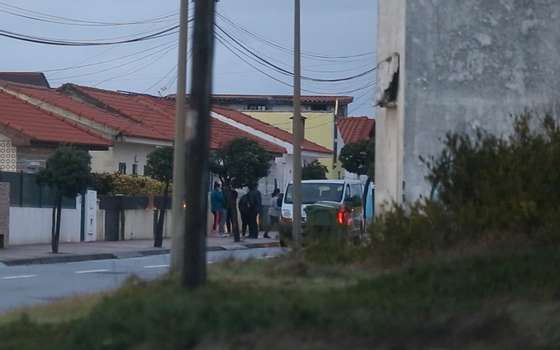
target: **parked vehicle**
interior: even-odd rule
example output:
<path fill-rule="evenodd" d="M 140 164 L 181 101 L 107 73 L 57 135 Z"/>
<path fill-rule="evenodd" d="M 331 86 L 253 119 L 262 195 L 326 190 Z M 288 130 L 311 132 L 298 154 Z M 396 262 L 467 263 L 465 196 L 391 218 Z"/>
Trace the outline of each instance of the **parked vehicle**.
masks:
<path fill-rule="evenodd" d="M 306 225 L 308 221 L 308 213 L 317 213 L 321 211 L 325 211 L 331 214 L 326 214 L 322 213 L 316 215 L 334 215 L 336 220 L 320 220 L 314 219 L 313 225 L 321 224 L 327 224 L 327 222 L 335 222 L 349 231 L 355 233 L 360 233 L 363 229 L 364 225 L 363 206 L 363 186 L 359 180 L 307 180 L 302 182 L 302 226 Z M 292 224 L 293 212 L 293 201 L 292 184 L 288 184 L 282 204 L 282 211 L 281 222 L 283 227 L 282 232 L 289 232 Z"/>

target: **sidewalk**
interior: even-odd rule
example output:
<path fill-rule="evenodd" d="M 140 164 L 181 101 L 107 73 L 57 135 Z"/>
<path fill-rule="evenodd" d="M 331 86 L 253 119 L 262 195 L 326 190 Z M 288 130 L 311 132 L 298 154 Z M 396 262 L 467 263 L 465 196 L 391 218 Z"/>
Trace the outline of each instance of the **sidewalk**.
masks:
<path fill-rule="evenodd" d="M 153 240 L 136 240 L 109 242 L 107 241 L 76 243 L 60 243 L 59 250 L 59 254 L 52 254 L 50 244 L 43 244 L 12 246 L 5 249 L 0 249 L 0 263 L 9 266 L 74 262 L 92 260 L 117 259 L 154 255 L 169 254 L 171 243 L 170 239 L 164 240 L 163 248 L 153 248 Z M 277 240 L 269 239 L 244 240 L 238 243 L 233 242 L 233 238 L 227 237 L 228 238 L 209 237 L 207 240 L 208 251 L 238 250 L 257 248 L 277 247 L 279 244 Z"/>

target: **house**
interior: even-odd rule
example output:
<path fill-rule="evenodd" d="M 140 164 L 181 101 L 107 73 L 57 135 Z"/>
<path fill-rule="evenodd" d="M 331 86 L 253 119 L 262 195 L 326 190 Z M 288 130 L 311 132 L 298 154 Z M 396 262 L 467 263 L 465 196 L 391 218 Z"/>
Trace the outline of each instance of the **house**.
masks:
<path fill-rule="evenodd" d="M 301 100 L 302 106 L 302 113 L 305 119 L 305 138 L 326 148 L 333 150 L 331 155 L 320 159 L 322 164 L 326 165 L 329 171 L 328 178 L 342 178 L 343 170 L 336 161 L 335 156 L 339 148 L 336 142 L 338 138 L 336 125 L 336 120 L 347 117 L 348 106 L 354 99 L 349 96 L 302 96 Z M 213 96 L 213 104 L 244 112 L 243 113 L 286 131 L 292 134 L 293 96 L 289 95 L 243 95 L 217 94 Z"/>
<path fill-rule="evenodd" d="M 339 156 L 342 149 L 345 145 L 352 143 L 356 143 L 361 141 L 368 140 L 374 136 L 375 132 L 375 120 L 364 116 L 362 117 L 350 117 L 342 119 L 337 122 L 338 134 L 338 143 L 339 147 L 337 156 Z M 359 179 L 359 176 L 344 170 L 344 178 L 349 179 Z"/>
<path fill-rule="evenodd" d="M 0 171 L 15 172 L 15 171 L 34 172 L 45 165 L 46 160 L 53 154 L 57 147 L 64 145 L 70 145 L 89 150 L 99 151 L 108 149 L 111 145 L 111 140 L 94 133 L 87 129 L 61 117 L 44 110 L 32 104 L 20 99 L 5 91 L 3 87 L 0 87 Z"/>
<path fill-rule="evenodd" d="M 543 113 L 557 107 L 560 96 L 560 43 L 558 36 L 560 17 L 552 14 L 560 13 L 560 2 L 455 0 L 437 1 L 409 0 L 380 0 L 378 6 L 379 12 L 377 50 L 379 64 L 377 73 L 376 150 L 376 212 L 380 213 L 384 203 L 412 202 L 431 193 L 430 185 L 425 179 L 427 170 L 420 157 L 428 159 L 441 151 L 443 138 L 447 132 L 473 132 L 478 126 L 496 135 L 507 135 L 511 129 L 511 116 L 530 109 Z"/>
<path fill-rule="evenodd" d="M 18 83 L 36 86 L 49 88 L 50 86 L 48 81 L 44 73 L 40 72 L 0 72 L 0 81 Z"/>
<path fill-rule="evenodd" d="M 148 95 L 111 91 L 72 84 L 66 84 L 57 89 L 49 89 L 19 84 L 7 83 L 3 89 L 18 98 L 47 112 L 58 116 L 111 140 L 112 145 L 107 152 L 92 151 L 92 169 L 96 172 L 116 172 L 143 175 L 149 153 L 158 147 L 171 146 L 174 140 L 175 110 L 175 99 L 155 97 Z M 279 128 L 274 127 L 235 110 L 217 107 L 212 110 L 210 132 L 210 148 L 216 150 L 237 138 L 247 138 L 255 141 L 268 151 L 276 155 L 270 176 L 262 181 L 261 188 L 265 193 L 276 186 L 284 186 L 291 176 L 291 154 L 293 150 L 291 143 L 291 134 Z M 327 157 L 331 154 L 331 150 L 306 140 L 302 148 L 304 158 L 311 159 Z"/>

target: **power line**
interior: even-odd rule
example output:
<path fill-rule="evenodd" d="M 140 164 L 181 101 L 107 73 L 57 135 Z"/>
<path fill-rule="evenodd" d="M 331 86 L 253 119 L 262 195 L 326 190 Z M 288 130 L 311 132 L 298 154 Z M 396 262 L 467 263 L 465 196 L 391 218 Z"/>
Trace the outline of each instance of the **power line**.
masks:
<path fill-rule="evenodd" d="M 245 33 L 258 40 L 278 49 L 288 53 L 291 55 L 293 54 L 293 49 L 284 46 L 274 41 L 268 39 L 260 35 L 255 33 L 240 25 L 236 23 L 232 20 L 225 16 L 217 12 L 217 16 L 228 23 L 235 28 Z M 331 60 L 351 59 L 354 58 L 368 57 L 374 55 L 374 52 L 369 52 L 361 53 L 353 55 L 337 56 L 330 56 L 322 54 L 309 52 L 302 52 L 302 57 L 312 58 L 330 61 Z"/>
<path fill-rule="evenodd" d="M 112 22 L 94 21 L 53 15 L 37 11 L 27 9 L 13 5 L 8 4 L 4 2 L 0 2 L 0 7 L 5 9 L 0 11 L 12 15 L 32 20 L 50 23 L 79 26 L 124 26 L 150 24 L 167 22 L 179 15 L 176 11 L 157 17 L 142 20 L 126 22 Z"/>
<path fill-rule="evenodd" d="M 294 73 L 273 63 L 259 55 L 255 53 L 253 49 L 249 47 L 230 34 L 225 31 L 219 24 L 214 25 L 220 32 L 231 40 L 248 53 L 259 61 L 268 66 L 274 69 L 280 73 L 292 77 Z M 366 76 L 371 73 L 375 71 L 378 67 L 373 67 L 363 72 L 350 76 L 346 77 L 329 79 L 315 78 L 306 76 L 302 76 L 302 80 L 324 83 L 328 83 L 343 82 L 352 80 Z"/>
<path fill-rule="evenodd" d="M 105 64 L 110 63 L 138 55 L 139 54 L 153 50 L 176 42 L 174 39 L 173 41 L 165 42 L 165 43 L 150 47 L 150 48 L 137 51 L 133 53 L 122 56 L 117 57 L 110 59 L 87 64 L 83 64 L 72 66 L 43 70 L 41 71 L 47 73 L 56 72 L 60 72 L 64 71 L 73 70 Z"/>
<path fill-rule="evenodd" d="M 145 59 L 156 55 L 164 51 L 167 52 L 177 47 L 177 42 L 172 42 L 174 43 L 169 43 L 165 45 L 160 49 L 130 61 L 125 62 L 121 64 L 97 71 L 74 75 L 62 77 L 61 78 L 53 79 L 55 81 L 59 81 L 95 75 L 127 66 L 134 63 L 141 61 Z"/>
<path fill-rule="evenodd" d="M 150 34 L 130 39 L 113 41 L 97 42 L 74 41 L 70 40 L 64 40 L 44 38 L 36 36 L 21 34 L 0 29 L 0 36 L 22 41 L 46 45 L 79 47 L 84 46 L 103 46 L 125 44 L 138 42 L 156 39 L 172 35 L 177 33 L 178 25 Z"/>

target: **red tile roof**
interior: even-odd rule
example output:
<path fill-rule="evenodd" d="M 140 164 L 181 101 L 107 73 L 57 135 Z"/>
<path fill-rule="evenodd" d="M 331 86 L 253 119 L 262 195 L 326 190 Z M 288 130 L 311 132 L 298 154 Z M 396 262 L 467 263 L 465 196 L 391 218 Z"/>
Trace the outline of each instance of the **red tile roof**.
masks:
<path fill-rule="evenodd" d="M 360 141 L 369 139 L 374 132 L 375 128 L 375 120 L 367 117 L 347 117 L 336 122 L 339 129 L 345 144 L 358 142 Z"/>
<path fill-rule="evenodd" d="M 27 84 L 44 87 L 50 87 L 48 81 L 43 73 L 39 72 L 0 72 L 0 80 Z"/>
<path fill-rule="evenodd" d="M 101 109 L 73 98 L 55 89 L 48 89 L 22 85 L 18 84 L 9 84 L 5 87 L 9 89 L 48 103 L 52 105 L 93 121 L 97 123 L 115 130 L 120 133 L 137 137 L 142 137 L 161 140 L 169 139 L 150 126 L 144 124 L 136 119 Z"/>
<path fill-rule="evenodd" d="M 175 130 L 175 102 L 172 100 L 145 95 L 138 95 L 127 93 L 116 92 L 81 86 L 75 85 L 68 85 L 67 87 L 75 89 L 87 96 L 92 98 L 113 109 L 119 114 L 130 117 L 136 120 L 152 130 L 156 130 L 161 136 L 154 137 L 173 142 Z M 279 154 L 286 153 L 285 149 L 263 139 L 250 134 L 213 118 L 212 117 L 210 128 L 210 149 L 217 149 L 234 139 L 243 137 L 256 141 L 263 147 L 270 152 Z M 135 134 L 128 134 L 128 136 L 142 136 Z"/>
<path fill-rule="evenodd" d="M 293 140 L 292 134 L 286 131 L 266 123 L 235 110 L 219 107 L 212 107 L 213 111 L 232 120 L 245 125 L 251 128 L 255 129 L 280 140 L 291 144 Z M 302 146 L 302 150 L 312 152 L 328 154 L 333 152 L 329 149 L 307 140 L 304 140 Z"/>
<path fill-rule="evenodd" d="M 111 145 L 111 141 L 88 131 L 65 120 L 43 110 L 3 91 L 0 91 L 0 124 L 5 128 L 10 129 L 20 134 L 34 142 L 43 143 L 51 143 L 77 145 L 106 148 Z"/>

